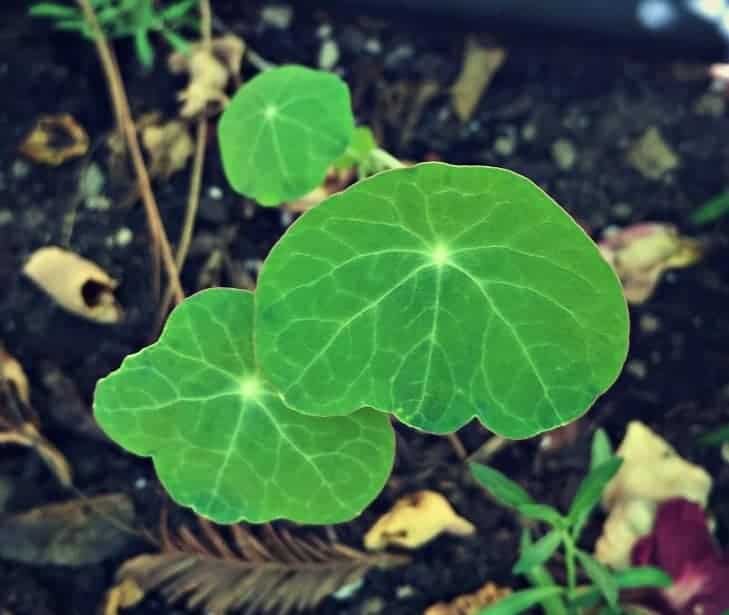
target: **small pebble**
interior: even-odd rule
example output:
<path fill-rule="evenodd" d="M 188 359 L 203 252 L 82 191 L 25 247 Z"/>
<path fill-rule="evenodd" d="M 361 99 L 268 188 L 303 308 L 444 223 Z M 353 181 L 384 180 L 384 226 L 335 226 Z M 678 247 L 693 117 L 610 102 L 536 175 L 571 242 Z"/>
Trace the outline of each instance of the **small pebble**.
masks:
<path fill-rule="evenodd" d="M 396 590 L 396 597 L 399 599 L 407 599 L 415 595 L 415 589 L 410 585 L 405 585 L 403 586 L 399 586 Z"/>
<path fill-rule="evenodd" d="M 378 39 L 374 38 L 368 38 L 364 46 L 365 51 L 373 55 L 381 53 L 382 49 L 382 44 Z"/>
<path fill-rule="evenodd" d="M 506 157 L 511 156 L 516 149 L 516 138 L 512 135 L 503 135 L 495 139 L 493 145 L 493 150 L 501 156 Z"/>
<path fill-rule="evenodd" d="M 147 487 L 148 483 L 147 479 L 143 477 L 140 477 L 135 480 L 134 485 L 135 489 L 139 489 L 139 490 L 143 489 Z"/>
<path fill-rule="evenodd" d="M 660 179 L 664 174 L 678 167 L 681 159 L 664 139 L 658 128 L 654 126 L 649 128 L 638 140 L 633 143 L 627 154 L 627 159 L 630 164 L 645 177 L 654 180 Z"/>
<path fill-rule="evenodd" d="M 122 227 L 115 233 L 114 238 L 114 244 L 119 247 L 126 247 L 132 242 L 133 238 L 133 233 L 130 229 L 126 227 Z"/>
<path fill-rule="evenodd" d="M 522 126 L 521 131 L 521 135 L 524 140 L 528 142 L 534 141 L 537 135 L 537 128 L 536 124 L 532 122 L 528 122 Z"/>
<path fill-rule="evenodd" d="M 293 14 L 293 11 L 291 7 L 286 5 L 266 5 L 261 12 L 261 20 L 267 25 L 279 29 L 284 30 L 288 28 L 291 22 Z"/>
<path fill-rule="evenodd" d="M 626 220 L 632 218 L 633 210 L 630 204 L 624 203 L 618 203 L 613 206 L 612 211 L 613 215 L 617 218 L 622 220 Z"/>
<path fill-rule="evenodd" d="M 639 380 L 644 380 L 646 377 L 648 372 L 646 364 L 644 361 L 637 359 L 630 359 L 625 365 L 625 371 L 634 377 Z"/>
<path fill-rule="evenodd" d="M 695 102 L 693 109 L 697 115 L 718 118 L 724 115 L 726 108 L 726 97 L 724 92 L 706 92 Z"/>
<path fill-rule="evenodd" d="M 335 67 L 339 59 L 339 49 L 337 43 L 330 39 L 323 42 L 320 49 L 318 63 L 319 67 L 324 70 L 330 70 Z"/>
<path fill-rule="evenodd" d="M 559 139 L 552 144 L 551 151 L 555 163 L 560 170 L 565 171 L 572 169 L 577 159 L 577 152 L 573 143 L 566 139 Z"/>
<path fill-rule="evenodd" d="M 340 587 L 337 591 L 332 594 L 332 597 L 338 600 L 347 600 L 356 594 L 363 585 L 363 579 L 361 578 L 353 582 Z"/>
<path fill-rule="evenodd" d="M 220 200 L 223 196 L 223 192 L 221 188 L 217 186 L 211 186 L 208 190 L 208 196 L 212 199 L 216 200 Z"/>
<path fill-rule="evenodd" d="M 29 175 L 30 171 L 30 165 L 22 160 L 17 160 L 12 164 L 11 171 L 12 176 L 16 179 L 23 179 Z"/>
<path fill-rule="evenodd" d="M 98 197 L 102 191 L 106 181 L 105 177 L 101 169 L 97 163 L 93 162 L 88 165 L 85 171 L 81 176 L 81 179 L 79 189 L 83 198 L 87 199 Z"/>
<path fill-rule="evenodd" d="M 84 204 L 87 209 L 94 211 L 108 211 L 111 207 L 111 200 L 103 195 L 97 195 L 88 197 L 84 200 Z"/>
<path fill-rule="evenodd" d="M 329 23 L 324 23 L 317 28 L 316 35 L 320 40 L 322 40 L 330 38 L 332 34 L 332 27 Z"/>
<path fill-rule="evenodd" d="M 280 223 L 284 228 L 289 226 L 293 221 L 294 217 L 293 213 L 284 209 L 280 209 Z"/>
<path fill-rule="evenodd" d="M 409 61 L 414 55 L 414 50 L 412 46 L 408 45 L 399 45 L 385 56 L 384 61 L 384 67 L 387 69 L 393 69 Z"/>
<path fill-rule="evenodd" d="M 11 223 L 14 219 L 14 215 L 12 211 L 7 209 L 2 209 L 4 210 L 0 210 L 0 227 Z"/>
<path fill-rule="evenodd" d="M 645 314 L 641 316 L 639 323 L 640 329 L 643 332 L 648 334 L 657 332 L 660 328 L 660 320 L 652 314 Z"/>
<path fill-rule="evenodd" d="M 359 615 L 377 615 L 383 611 L 385 607 L 385 602 L 382 598 L 378 597 L 373 597 L 364 602 L 360 608 Z"/>

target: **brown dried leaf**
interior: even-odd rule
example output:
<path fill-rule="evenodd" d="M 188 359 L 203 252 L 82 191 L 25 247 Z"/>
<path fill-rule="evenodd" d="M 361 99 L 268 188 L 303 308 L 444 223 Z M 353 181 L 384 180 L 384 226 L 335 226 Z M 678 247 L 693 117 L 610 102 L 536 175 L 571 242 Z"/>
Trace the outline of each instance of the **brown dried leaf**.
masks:
<path fill-rule="evenodd" d="M 704 469 L 683 459 L 667 442 L 639 421 L 631 421 L 620 447 L 615 453 L 623 459 L 622 467 L 603 492 L 602 506 L 609 514 L 595 548 L 596 558 L 603 563 L 618 569 L 629 566 L 632 547 L 638 538 L 650 532 L 658 504 L 670 498 L 681 497 L 705 506 L 712 486 L 712 478 Z"/>
<path fill-rule="evenodd" d="M 462 122 L 469 121 L 479 101 L 495 74 L 505 61 L 506 53 L 504 49 L 497 47 L 483 47 L 474 36 L 469 36 L 466 40 L 466 46 L 461 71 L 451 89 L 451 99 L 456 114 Z"/>
<path fill-rule="evenodd" d="M 23 268 L 23 272 L 62 307 L 75 314 L 102 324 L 115 324 L 123 319 L 123 310 L 116 300 L 114 293 L 118 283 L 96 264 L 74 253 L 55 246 L 49 246 L 40 249 L 33 253 Z"/>
<path fill-rule="evenodd" d="M 186 54 L 175 52 L 168 57 L 168 65 L 171 72 L 176 73 L 187 72 L 190 77 L 187 87 L 178 94 L 178 99 L 184 103 L 179 114 L 185 118 L 192 118 L 204 112 L 218 112 L 229 102 L 225 91 L 229 80 L 239 74 L 246 43 L 234 35 L 227 35 L 212 40 L 209 48 L 203 44 L 194 44 Z"/>
<path fill-rule="evenodd" d="M 475 615 L 485 608 L 494 604 L 503 598 L 511 594 L 511 589 L 500 587 L 491 582 L 488 582 L 474 593 L 461 595 L 449 603 L 439 602 L 427 608 L 423 615 Z"/>
<path fill-rule="evenodd" d="M 381 517 L 367 533 L 364 538 L 365 547 L 369 550 L 379 550 L 391 545 L 413 549 L 420 547 L 433 539 L 443 532 L 464 536 L 475 533 L 475 527 L 467 520 L 457 515 L 446 498 L 437 492 L 426 490 L 422 490 L 405 496 L 399 499 L 390 511 Z"/>
<path fill-rule="evenodd" d="M 117 584 L 132 581 L 145 593 L 158 590 L 170 604 L 185 600 L 188 608 L 220 613 L 243 609 L 244 613 L 275 612 L 282 615 L 315 607 L 325 598 L 340 588 L 362 578 L 372 567 L 389 567 L 406 563 L 408 558 L 386 554 L 367 554 L 337 543 L 323 541 L 317 537 L 298 538 L 283 530 L 274 531 L 270 525 L 264 526 L 261 538 L 257 538 L 243 525 L 230 526 L 230 536 L 227 540 L 216 526 L 200 518 L 201 539 L 184 526 L 174 536 L 163 528 L 164 551 L 157 555 L 143 555 L 127 560 L 117 572 Z"/>
<path fill-rule="evenodd" d="M 33 509 L 27 512 L 3 518 L 0 524 L 0 557 L 13 561 L 36 564 L 79 566 L 96 564 L 120 552 L 130 541 L 130 532 L 120 529 L 120 525 L 131 525 L 134 518 L 133 505 L 129 497 L 123 494 L 113 494 L 72 500 L 58 504 L 52 504 Z"/>
<path fill-rule="evenodd" d="M 52 115 L 41 115 L 33 129 L 20 146 L 20 152 L 34 161 L 53 166 L 57 166 L 69 159 L 85 155 L 89 147 L 89 138 L 84 128 L 69 114 Z"/>
<path fill-rule="evenodd" d="M 193 155 L 194 143 L 186 124 L 178 120 L 173 120 L 163 123 L 154 123 L 140 128 L 143 144 L 150 158 L 150 173 L 152 177 L 161 177 L 165 180 L 178 171 L 184 169 L 188 159 Z"/>

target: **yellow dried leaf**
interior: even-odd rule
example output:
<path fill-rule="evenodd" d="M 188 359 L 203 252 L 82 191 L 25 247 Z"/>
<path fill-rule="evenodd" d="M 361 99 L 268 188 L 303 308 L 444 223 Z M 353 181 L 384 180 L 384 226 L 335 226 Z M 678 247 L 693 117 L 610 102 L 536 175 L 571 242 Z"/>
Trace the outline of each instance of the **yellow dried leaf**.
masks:
<path fill-rule="evenodd" d="M 367 533 L 364 538 L 365 547 L 370 550 L 379 550 L 391 545 L 413 549 L 420 547 L 444 532 L 465 536 L 475 533 L 475 527 L 468 521 L 457 514 L 445 497 L 435 491 L 423 490 L 404 496 L 397 501 L 391 511 L 382 516 Z"/>
<path fill-rule="evenodd" d="M 87 153 L 89 145 L 89 138 L 83 127 L 69 114 L 50 115 L 40 116 L 34 128 L 20 146 L 20 152 L 34 161 L 40 163 L 57 166 L 69 159 L 82 156 Z"/>
<path fill-rule="evenodd" d="M 179 113 L 182 117 L 191 118 L 207 111 L 220 111 L 229 100 L 225 92 L 230 78 L 239 74 L 245 45 L 241 39 L 233 35 L 227 35 L 212 40 L 209 47 L 202 44 L 193 45 L 187 54 L 176 52 L 169 56 L 168 65 L 171 72 L 176 73 L 188 72 L 190 78 L 187 87 L 177 95 L 183 105 Z"/>
<path fill-rule="evenodd" d="M 168 178 L 178 171 L 183 169 L 193 153 L 194 147 L 193 139 L 190 135 L 186 124 L 178 120 L 173 120 L 165 123 L 155 123 L 147 125 L 141 128 L 142 141 L 150 159 L 150 173 L 152 177 Z"/>
<path fill-rule="evenodd" d="M 118 615 L 120 608 L 129 608 L 137 605 L 144 597 L 144 592 L 134 580 L 130 578 L 124 578 L 121 582 L 110 589 L 106 594 L 103 607 L 103 615 Z"/>
<path fill-rule="evenodd" d="M 70 465 L 62 453 L 49 441 L 42 435 L 32 423 L 26 422 L 19 425 L 9 427 L 7 431 L 0 431 L 0 444 L 14 444 L 34 449 L 53 473 L 62 485 L 69 487 L 72 483 L 72 473 Z"/>
<path fill-rule="evenodd" d="M 624 460 L 621 469 L 604 490 L 602 504 L 609 515 L 604 525 L 602 535 L 596 543 L 595 554 L 598 560 L 617 569 L 627 567 L 630 563 L 630 554 L 633 546 L 638 538 L 650 532 L 658 504 L 670 498 L 681 497 L 705 506 L 712 486 L 712 478 L 704 469 L 683 459 L 667 442 L 638 420 L 629 423 L 623 442 L 615 453 Z"/>
<path fill-rule="evenodd" d="M 30 404 L 30 390 L 28 380 L 22 365 L 0 345 L 0 377 L 13 385 L 19 398 L 26 404 Z"/>
<path fill-rule="evenodd" d="M 462 122 L 469 121 L 479 101 L 495 74 L 505 61 L 506 53 L 504 49 L 497 47 L 486 47 L 481 45 L 474 36 L 469 36 L 466 40 L 466 46 L 461 71 L 451 89 L 451 99 L 456 114 Z"/>
<path fill-rule="evenodd" d="M 118 283 L 96 264 L 72 252 L 53 246 L 40 249 L 33 253 L 23 268 L 23 273 L 27 276 L 56 301 L 63 308 L 82 317 L 104 324 L 112 324 L 120 322 L 123 316 L 123 310 L 116 300 L 114 293 Z"/>
<path fill-rule="evenodd" d="M 494 604 L 503 598 L 511 594 L 511 589 L 500 587 L 491 582 L 488 582 L 475 592 L 463 595 L 458 597 L 449 603 L 440 602 L 433 605 L 426 609 L 423 615 L 475 615 L 485 608 Z"/>

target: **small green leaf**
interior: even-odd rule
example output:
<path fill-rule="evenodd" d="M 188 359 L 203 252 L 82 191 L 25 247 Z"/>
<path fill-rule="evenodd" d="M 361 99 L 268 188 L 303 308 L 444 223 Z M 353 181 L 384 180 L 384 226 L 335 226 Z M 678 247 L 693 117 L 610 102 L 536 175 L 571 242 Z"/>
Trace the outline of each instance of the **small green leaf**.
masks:
<path fill-rule="evenodd" d="M 347 169 L 358 165 L 364 162 L 377 145 L 371 130 L 365 126 L 360 126 L 353 131 L 352 138 L 343 155 L 333 162 L 333 166 L 339 169 Z"/>
<path fill-rule="evenodd" d="M 556 585 L 553 577 L 545 567 L 540 565 L 532 568 L 524 573 L 526 577 L 533 586 L 538 587 L 552 587 Z M 562 596 L 552 596 L 541 601 L 541 606 L 544 611 L 545 615 L 568 615 L 568 613 Z M 532 544 L 531 536 L 528 529 L 524 529 L 521 536 L 520 547 L 522 552 Z"/>
<path fill-rule="evenodd" d="M 178 0 L 166 8 L 161 10 L 158 14 L 161 19 L 165 21 L 175 21 L 183 18 L 193 10 L 198 4 L 200 0 Z"/>
<path fill-rule="evenodd" d="M 55 18 L 77 18 L 80 14 L 76 8 L 64 5 L 53 3 L 42 3 L 33 4 L 28 11 L 29 15 L 36 17 Z"/>
<path fill-rule="evenodd" d="M 154 63 L 154 50 L 148 37 L 148 32 L 140 30 L 135 33 L 134 42 L 135 40 L 135 49 L 141 64 L 146 68 L 150 68 Z"/>
<path fill-rule="evenodd" d="M 174 50 L 181 53 L 186 54 L 190 51 L 190 43 L 184 38 L 180 36 L 170 29 L 168 28 L 163 28 L 160 33 Z"/>
<path fill-rule="evenodd" d="M 617 608 L 618 596 L 618 585 L 611 573 L 607 568 L 589 555 L 589 554 L 577 549 L 576 554 L 577 558 L 588 577 L 593 581 L 608 604 L 613 609 Z"/>
<path fill-rule="evenodd" d="M 574 536 L 578 536 L 584 524 L 594 508 L 600 500 L 603 490 L 621 467 L 622 459 L 617 457 L 613 457 L 591 471 L 582 481 L 572 502 L 568 517 L 575 527 Z"/>
<path fill-rule="evenodd" d="M 630 589 L 648 587 L 670 587 L 673 583 L 673 579 L 664 571 L 658 568 L 646 566 L 640 567 L 632 567 L 621 570 L 614 573 L 614 578 L 616 583 L 620 589 Z"/>
<path fill-rule="evenodd" d="M 595 433 L 592 440 L 591 449 L 591 455 L 590 470 L 592 470 L 606 462 L 613 457 L 613 450 L 612 445 L 608 436 L 604 429 L 600 428 Z"/>
<path fill-rule="evenodd" d="M 624 295 L 615 274 L 586 234 L 554 201 L 526 178 L 499 168 L 425 163 L 374 175 L 333 196 L 299 218 L 273 248 L 260 272 L 256 303 L 256 351 L 263 370 L 283 394 L 289 407 L 306 414 L 343 415 L 365 405 L 390 413 L 412 427 L 435 433 L 449 433 L 476 417 L 498 435 L 521 439 L 565 424 L 580 416 L 617 377 L 627 352 L 628 318 Z"/>
<path fill-rule="evenodd" d="M 707 445 L 720 445 L 726 442 L 729 442 L 729 425 L 728 425 L 717 430 L 704 435 L 700 439 L 700 443 Z"/>
<path fill-rule="evenodd" d="M 283 517 L 302 523 L 337 523 L 353 518 L 379 493 L 391 471 L 394 452 L 393 431 L 386 415 L 367 409 L 339 418 L 308 417 L 287 409 L 277 392 L 266 383 L 256 367 L 252 350 L 253 294 L 233 289 L 210 289 L 190 297 L 173 311 L 158 342 L 125 359 L 120 369 L 98 382 L 94 399 L 95 418 L 107 434 L 125 448 L 138 455 L 152 457 L 160 479 L 174 500 L 219 523 L 232 523 L 243 519 L 257 523 Z"/>
<path fill-rule="evenodd" d="M 729 192 L 725 192 L 717 196 L 707 202 L 689 216 L 693 224 L 700 225 L 704 225 L 721 218 L 729 213 Z"/>
<path fill-rule="evenodd" d="M 479 612 L 478 615 L 514 615 L 524 612 L 545 600 L 564 593 L 564 589 L 560 587 L 557 586 L 553 587 L 543 587 L 524 590 L 513 593 L 501 599 L 493 605 Z"/>
<path fill-rule="evenodd" d="M 558 529 L 553 529 L 530 546 L 522 549 L 520 556 L 513 568 L 513 574 L 523 574 L 547 561 L 554 553 L 560 545 L 562 541 L 562 532 Z"/>
<path fill-rule="evenodd" d="M 519 485 L 511 480 L 502 473 L 488 466 L 474 463 L 469 465 L 474 476 L 498 502 L 505 506 L 515 508 L 526 505 L 533 504 L 531 496 Z"/>
<path fill-rule="evenodd" d="M 344 153 L 350 141 L 354 126 L 348 87 L 335 75 L 298 66 L 285 66 L 263 72 L 241 87 L 223 113 L 218 128 L 223 165 L 228 180 L 235 190 L 265 205 L 277 205 L 308 193 L 322 183 L 331 163 Z"/>
<path fill-rule="evenodd" d="M 525 517 L 543 521 L 554 527 L 561 528 L 565 527 L 568 520 L 555 509 L 549 506 L 540 504 L 524 504 L 517 507 L 518 512 Z"/>

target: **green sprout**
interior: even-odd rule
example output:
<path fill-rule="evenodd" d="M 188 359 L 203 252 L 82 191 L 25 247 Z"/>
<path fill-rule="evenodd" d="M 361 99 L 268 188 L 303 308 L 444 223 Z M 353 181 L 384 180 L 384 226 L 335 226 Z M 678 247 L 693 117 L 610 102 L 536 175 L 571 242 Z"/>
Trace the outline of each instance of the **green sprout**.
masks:
<path fill-rule="evenodd" d="M 619 600 L 619 590 L 652 587 L 666 587 L 672 585 L 672 579 L 662 570 L 652 567 L 632 567 L 616 572 L 610 570 L 578 546 L 582 531 L 589 517 L 599 502 L 604 489 L 620 468 L 622 459 L 613 455 L 606 434 L 598 429 L 593 441 L 590 471 L 580 484 L 567 513 L 563 514 L 553 507 L 535 502 L 523 488 L 493 468 L 477 464 L 472 465 L 473 474 L 499 504 L 515 509 L 524 518 L 545 524 L 549 530 L 534 543 L 528 530 L 523 531 L 519 558 L 513 567 L 513 574 L 525 575 L 534 588 L 519 591 L 480 612 L 479 615 L 516 615 L 540 604 L 547 615 L 571 615 L 584 612 L 614 614 L 623 613 Z M 566 587 L 558 586 L 545 565 L 561 549 L 563 553 Z M 581 571 L 588 580 L 588 584 L 578 584 L 578 575 Z"/>
<path fill-rule="evenodd" d="M 154 64 L 155 54 L 150 38 L 152 32 L 161 35 L 174 50 L 186 53 L 190 44 L 177 32 L 186 27 L 198 27 L 193 13 L 197 4 L 197 0 L 176 0 L 159 9 L 153 0 L 89 0 L 94 9 L 100 26 L 108 38 L 133 38 L 136 53 L 140 62 L 145 68 L 149 68 Z M 77 32 L 86 38 L 93 39 L 93 33 L 80 10 L 73 6 L 52 2 L 40 2 L 32 5 L 29 11 L 30 15 L 37 17 L 50 18 L 57 29 Z"/>
<path fill-rule="evenodd" d="M 152 457 L 161 480 L 175 500 L 218 522 L 263 521 L 281 517 L 312 523 L 331 523 L 353 518 L 378 495 L 389 475 L 394 455 L 391 417 L 426 433 L 451 433 L 475 417 L 496 434 L 523 439 L 568 423 L 582 415 L 617 378 L 628 351 L 628 312 L 618 279 L 583 230 L 549 197 L 527 178 L 500 168 L 427 163 L 406 168 L 355 125 L 346 86 L 336 76 L 287 65 L 261 74 L 245 84 L 225 111 L 218 128 L 226 175 L 235 190 L 268 206 L 299 197 L 319 185 L 332 165 L 351 165 L 366 177 L 375 168 L 391 168 L 363 179 L 299 217 L 265 259 L 254 294 L 219 288 L 192 295 L 174 310 L 159 341 L 131 357 L 97 385 L 94 404 L 96 420 L 111 437 L 134 454 Z"/>

